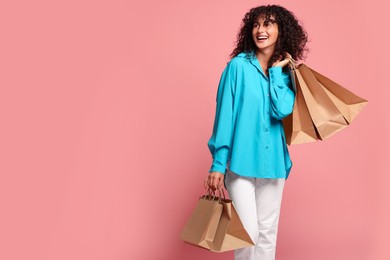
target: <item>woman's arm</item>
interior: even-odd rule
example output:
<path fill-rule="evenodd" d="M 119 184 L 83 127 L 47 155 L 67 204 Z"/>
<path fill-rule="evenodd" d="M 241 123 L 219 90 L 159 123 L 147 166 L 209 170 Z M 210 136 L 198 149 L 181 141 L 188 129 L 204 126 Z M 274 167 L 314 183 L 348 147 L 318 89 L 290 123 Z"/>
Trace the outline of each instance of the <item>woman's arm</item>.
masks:
<path fill-rule="evenodd" d="M 218 172 L 224 174 L 226 169 L 227 160 L 229 155 L 233 131 L 233 108 L 237 70 L 237 62 L 233 59 L 228 64 L 222 73 L 218 87 L 216 103 L 216 111 L 212 135 L 208 142 L 208 146 L 213 158 L 213 161 L 209 172 Z"/>
<path fill-rule="evenodd" d="M 269 68 L 270 82 L 271 111 L 271 116 L 275 118 L 280 120 L 292 113 L 295 99 L 295 94 L 291 87 L 292 82 L 289 76 L 285 76 L 282 71 L 283 67 L 289 63 L 289 59 L 287 57 L 286 59 L 275 63 L 273 67 Z"/>

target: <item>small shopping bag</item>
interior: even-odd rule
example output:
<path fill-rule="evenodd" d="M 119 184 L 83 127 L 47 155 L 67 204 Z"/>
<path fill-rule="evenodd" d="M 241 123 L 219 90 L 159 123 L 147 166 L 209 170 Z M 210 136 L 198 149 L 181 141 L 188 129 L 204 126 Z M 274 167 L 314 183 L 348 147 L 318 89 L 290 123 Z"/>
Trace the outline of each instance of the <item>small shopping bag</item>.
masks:
<path fill-rule="evenodd" d="M 211 249 L 212 243 L 214 239 L 216 232 L 221 217 L 223 206 L 216 197 L 209 194 L 210 195 L 205 195 L 200 198 L 191 216 L 187 222 L 179 238 L 190 244 L 201 247 L 207 249 Z"/>
<path fill-rule="evenodd" d="M 222 252 L 253 246 L 254 244 L 252 240 L 247 232 L 244 227 L 239 217 L 231 200 L 224 197 L 220 200 L 223 206 L 223 210 L 213 242 L 210 250 L 216 252 Z"/>
<path fill-rule="evenodd" d="M 184 241 L 190 244 L 215 252 L 222 252 L 255 245 L 254 244 L 243 226 L 233 205 L 231 200 L 225 198 L 223 190 L 219 190 L 220 196 L 215 196 L 217 195 L 210 190 L 208 195 L 205 195 L 200 198 L 196 207 L 186 224 L 181 234 L 180 238 Z"/>

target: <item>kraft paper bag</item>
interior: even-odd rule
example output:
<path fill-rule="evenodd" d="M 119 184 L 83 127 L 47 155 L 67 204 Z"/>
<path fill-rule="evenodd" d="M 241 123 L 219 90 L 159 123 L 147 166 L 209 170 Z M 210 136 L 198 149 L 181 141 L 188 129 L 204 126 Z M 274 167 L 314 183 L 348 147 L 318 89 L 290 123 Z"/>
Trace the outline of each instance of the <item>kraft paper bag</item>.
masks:
<path fill-rule="evenodd" d="M 293 111 L 290 115 L 283 119 L 283 122 L 286 139 L 286 143 L 289 145 L 294 144 L 298 144 L 317 141 L 318 140 L 316 130 L 311 118 L 305 101 L 301 90 L 299 84 L 295 75 L 295 68 L 292 68 L 291 72 L 292 83 L 296 96 Z"/>
<path fill-rule="evenodd" d="M 180 238 L 187 243 L 215 252 L 222 252 L 255 245 L 254 244 L 242 224 L 231 201 L 223 196 L 218 197 L 209 195 L 205 195 L 200 198 L 196 207 L 190 218 L 182 231 Z"/>
<path fill-rule="evenodd" d="M 350 91 L 341 86 L 335 82 L 317 72 L 311 69 L 311 71 L 322 87 L 341 113 L 342 113 L 346 121 L 350 124 L 356 117 L 365 106 L 368 102 L 368 101 L 356 95 Z"/>
<path fill-rule="evenodd" d="M 216 233 L 221 216 L 223 208 L 222 204 L 218 202 L 218 199 L 209 195 L 205 195 L 200 198 L 195 209 L 186 224 L 180 236 L 182 240 L 190 244 L 201 247 L 206 249 L 210 249 Z"/>
<path fill-rule="evenodd" d="M 318 81 L 310 69 L 310 68 L 303 64 L 301 64 L 296 71 L 297 81 L 298 81 L 305 101 L 312 120 L 318 135 L 318 138 L 322 140 L 331 136 L 337 132 L 345 128 L 348 124 L 343 115 L 338 109 Z"/>
<path fill-rule="evenodd" d="M 360 112 L 368 102 L 368 101 L 356 95 L 333 81 L 310 68 L 304 64 L 296 66 L 292 63 L 291 77 L 296 96 L 293 112 L 283 120 L 287 145 L 311 142 L 318 140 L 323 140 L 329 137 L 348 126 Z"/>
<path fill-rule="evenodd" d="M 218 252 L 223 252 L 237 249 L 247 247 L 255 245 L 254 244 L 249 235 L 244 228 L 242 223 L 237 213 L 231 200 L 227 199 L 222 199 L 221 202 L 223 206 L 223 209 L 214 240 L 211 247 L 211 251 Z"/>

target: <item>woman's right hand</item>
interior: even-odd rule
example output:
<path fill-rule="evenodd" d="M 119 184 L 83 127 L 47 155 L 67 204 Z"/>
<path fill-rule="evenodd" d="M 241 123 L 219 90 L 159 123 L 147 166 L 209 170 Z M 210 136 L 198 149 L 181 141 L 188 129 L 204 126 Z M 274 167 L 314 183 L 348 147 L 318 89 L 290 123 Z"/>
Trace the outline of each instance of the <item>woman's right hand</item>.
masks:
<path fill-rule="evenodd" d="M 224 174 L 223 174 L 219 172 L 210 172 L 210 173 L 206 179 L 205 180 L 204 185 L 205 189 L 209 188 L 213 190 L 215 190 L 218 188 L 223 186 L 224 180 Z"/>
<path fill-rule="evenodd" d="M 283 67 L 287 65 L 291 66 L 290 65 L 291 63 L 296 64 L 297 62 L 298 61 L 294 60 L 290 54 L 286 52 L 286 56 L 284 60 L 283 58 L 283 61 L 281 56 L 280 59 L 273 64 L 273 67 L 278 66 Z"/>

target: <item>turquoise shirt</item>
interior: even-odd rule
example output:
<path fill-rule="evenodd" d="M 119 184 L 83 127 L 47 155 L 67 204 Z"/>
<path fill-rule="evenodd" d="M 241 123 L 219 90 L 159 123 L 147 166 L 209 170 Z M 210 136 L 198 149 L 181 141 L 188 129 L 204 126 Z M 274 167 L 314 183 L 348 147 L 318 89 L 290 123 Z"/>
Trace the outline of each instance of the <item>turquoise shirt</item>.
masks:
<path fill-rule="evenodd" d="M 241 176 L 260 178 L 288 178 L 292 165 L 285 139 L 282 119 L 292 113 L 295 98 L 295 94 L 292 88 L 290 74 L 282 71 L 282 67 L 272 67 L 268 69 L 269 77 L 265 75 L 255 54 L 241 53 L 229 61 L 221 76 L 218 88 L 215 120 L 212 135 L 208 142 L 208 146 L 213 158 L 212 165 L 209 172 L 216 171 L 224 174 L 228 163 L 230 170 Z"/>

